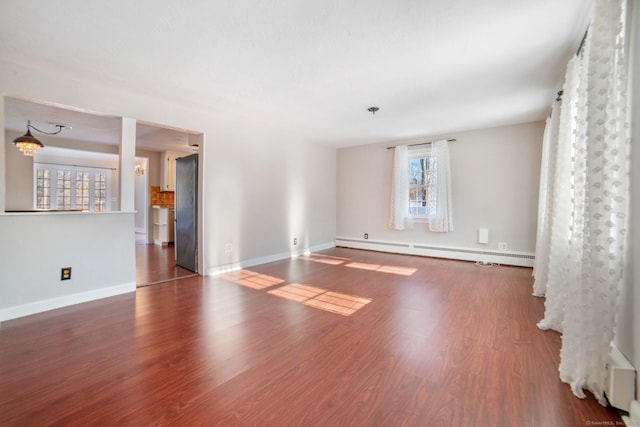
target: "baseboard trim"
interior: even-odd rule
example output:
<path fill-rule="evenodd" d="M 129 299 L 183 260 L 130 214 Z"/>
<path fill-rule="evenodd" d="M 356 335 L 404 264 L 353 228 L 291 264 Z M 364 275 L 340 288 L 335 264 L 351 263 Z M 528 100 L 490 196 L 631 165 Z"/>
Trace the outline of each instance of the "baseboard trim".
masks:
<path fill-rule="evenodd" d="M 289 252 L 284 252 L 263 257 L 255 258 L 208 267 L 205 274 L 208 276 L 214 276 L 232 271 L 236 271 L 245 268 L 249 268 L 254 266 L 282 260 L 299 256 L 313 252 L 321 251 L 335 247 L 335 242 L 329 242 L 312 246 L 308 248 L 300 250 L 296 250 Z"/>
<path fill-rule="evenodd" d="M 67 295 L 29 303 L 5 308 L 0 310 L 0 322 L 30 315 L 68 306 L 104 298 L 136 291 L 136 282 L 125 283 L 125 284 Z"/>
<path fill-rule="evenodd" d="M 507 251 L 491 251 L 474 248 L 453 247 L 428 245 L 416 243 L 406 242 L 378 241 L 338 236 L 335 240 L 337 246 L 358 249 L 423 256 L 490 263 L 529 267 L 533 266 L 534 258 L 534 254 L 521 252 Z"/>

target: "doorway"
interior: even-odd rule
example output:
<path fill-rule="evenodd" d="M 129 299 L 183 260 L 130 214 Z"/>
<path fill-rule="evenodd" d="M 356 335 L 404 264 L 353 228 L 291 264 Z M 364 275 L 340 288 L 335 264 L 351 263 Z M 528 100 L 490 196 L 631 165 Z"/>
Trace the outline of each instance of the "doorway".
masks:
<path fill-rule="evenodd" d="M 136 233 L 136 286 L 140 287 L 162 283 L 187 277 L 196 276 L 197 274 L 182 267 L 176 265 L 174 245 L 172 244 L 162 246 L 146 242 L 146 235 L 142 233 Z"/>
<path fill-rule="evenodd" d="M 193 234 L 193 244 L 196 249 L 196 257 L 202 252 L 197 249 L 202 244 L 199 223 L 202 214 L 201 205 L 198 201 L 202 196 L 200 184 L 200 156 L 192 154 L 202 148 L 204 136 L 187 131 L 145 122 L 137 122 L 136 131 L 136 164 L 139 158 L 144 157 L 148 159 L 144 173 L 147 180 L 145 189 L 148 193 L 144 206 L 136 207 L 137 211 L 144 210 L 148 218 L 146 229 L 147 236 L 146 241 L 142 235 L 136 234 L 136 283 L 138 287 L 164 282 L 194 275 L 200 272 L 197 268 L 201 261 L 194 259 L 194 266 L 188 266 L 176 261 L 176 249 L 180 242 L 179 233 L 174 231 L 173 212 L 177 213 L 179 192 L 177 182 L 178 165 L 176 159 L 193 156 L 196 160 L 191 181 L 195 189 L 192 193 L 194 206 L 193 221 L 198 231 Z M 156 215 L 157 208 L 163 211 L 169 211 L 170 215 Z"/>

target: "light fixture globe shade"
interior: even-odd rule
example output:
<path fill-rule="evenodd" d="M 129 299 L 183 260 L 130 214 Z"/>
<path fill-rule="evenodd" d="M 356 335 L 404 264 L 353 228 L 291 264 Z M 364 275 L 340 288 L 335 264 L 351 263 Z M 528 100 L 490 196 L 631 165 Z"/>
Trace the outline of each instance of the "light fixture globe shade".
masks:
<path fill-rule="evenodd" d="M 27 156 L 32 156 L 40 148 L 45 147 L 39 140 L 32 136 L 29 129 L 28 129 L 26 134 L 22 136 L 17 138 L 13 141 L 17 148 L 21 151 Z"/>

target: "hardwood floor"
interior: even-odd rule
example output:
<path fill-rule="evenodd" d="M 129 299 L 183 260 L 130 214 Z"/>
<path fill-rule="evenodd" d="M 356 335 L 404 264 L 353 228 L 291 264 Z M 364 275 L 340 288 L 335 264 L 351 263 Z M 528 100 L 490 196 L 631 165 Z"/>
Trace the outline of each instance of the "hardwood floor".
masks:
<path fill-rule="evenodd" d="M 194 276 L 195 273 L 186 269 L 176 265 L 175 258 L 174 245 L 169 245 L 161 246 L 153 244 L 146 244 L 146 235 L 142 234 L 136 233 L 136 283 L 138 287 L 161 283 L 178 278 L 190 276 Z"/>
<path fill-rule="evenodd" d="M 621 422 L 615 411 L 599 405 L 592 396 L 582 400 L 573 396 L 569 387 L 558 380 L 560 338 L 556 333 L 535 327 L 544 310 L 543 300 L 531 296 L 531 269 L 513 267 L 479 267 L 472 263 L 335 248 L 318 254 L 263 265 L 219 277 L 190 277 L 138 289 L 135 294 L 123 295 L 4 322 L 0 329 L 0 423 L 4 426 L 173 425 L 202 426 L 580 426 Z"/>

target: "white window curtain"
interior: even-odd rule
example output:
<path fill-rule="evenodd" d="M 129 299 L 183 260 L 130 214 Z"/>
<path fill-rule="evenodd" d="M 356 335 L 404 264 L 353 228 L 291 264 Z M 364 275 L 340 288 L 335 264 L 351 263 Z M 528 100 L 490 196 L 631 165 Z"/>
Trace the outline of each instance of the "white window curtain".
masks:
<path fill-rule="evenodd" d="M 440 140 L 432 143 L 431 155 L 434 159 L 433 166 L 429 171 L 429 186 L 428 190 L 430 195 L 435 194 L 436 206 L 435 212 L 428 215 L 428 227 L 430 231 L 437 232 L 446 232 L 453 231 L 453 222 L 451 189 L 449 149 L 447 140 Z"/>
<path fill-rule="evenodd" d="M 541 186 L 550 194 L 543 194 L 540 201 L 549 212 L 540 219 L 541 227 L 536 253 L 534 294 L 546 296 L 544 319 L 538 324 L 541 329 L 553 329 L 563 333 L 559 372 L 561 380 L 569 384 L 577 397 L 584 397 L 584 390 L 589 390 L 604 405 L 605 368 L 615 328 L 618 290 L 622 284 L 624 264 L 628 249 L 627 239 L 629 188 L 629 142 L 626 91 L 625 0 L 596 0 L 591 15 L 591 24 L 581 55 L 572 59 L 568 66 L 557 130 L 557 140 L 553 141 L 556 129 L 548 129 L 549 139 L 544 139 L 550 154 Z M 551 119 L 547 126 L 556 126 Z"/>
<path fill-rule="evenodd" d="M 545 295 L 546 291 L 546 279 L 547 279 L 549 250 L 551 238 L 551 206 L 553 206 L 553 198 L 556 193 L 554 184 L 555 170 L 555 160 L 557 157 L 557 149 L 559 125 L 559 117 L 560 103 L 553 104 L 551 115 L 547 118 L 543 140 L 543 147 L 541 160 L 537 231 L 535 261 L 533 271 L 533 276 L 541 280 L 534 280 L 534 286 L 533 295 L 541 297 Z M 546 260 L 543 262 L 536 262 L 539 260 Z"/>
<path fill-rule="evenodd" d="M 412 228 L 412 220 L 409 207 L 409 164 L 408 147 L 405 145 L 399 145 L 395 147 L 392 177 L 390 204 L 390 212 L 389 227 L 395 230 L 403 230 Z"/>

